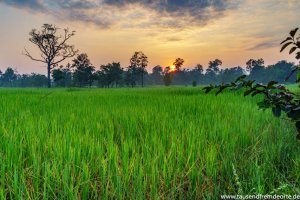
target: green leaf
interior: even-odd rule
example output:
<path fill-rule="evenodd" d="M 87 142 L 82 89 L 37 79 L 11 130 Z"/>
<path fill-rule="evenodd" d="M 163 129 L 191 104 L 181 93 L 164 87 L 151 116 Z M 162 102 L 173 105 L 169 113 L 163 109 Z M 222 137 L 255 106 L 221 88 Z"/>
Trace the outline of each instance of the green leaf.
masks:
<path fill-rule="evenodd" d="M 223 91 L 225 89 L 231 86 L 227 85 L 221 85 L 219 91 L 217 91 L 216 95 L 217 95 Z"/>
<path fill-rule="evenodd" d="M 298 48 L 296 47 L 292 47 L 289 52 L 289 54 L 291 54 Z"/>
<path fill-rule="evenodd" d="M 291 37 L 294 37 L 299 28 L 297 28 L 293 30 L 290 32 Z"/>
<path fill-rule="evenodd" d="M 216 93 L 215 95 L 217 96 L 218 94 L 222 92 L 225 88 L 220 88 Z"/>
<path fill-rule="evenodd" d="M 300 53 L 299 51 L 296 55 L 296 59 L 300 59 Z"/>
<path fill-rule="evenodd" d="M 204 90 L 206 94 L 210 92 L 213 88 L 213 86 L 206 86 L 208 87 L 204 87 L 203 90 Z"/>
<path fill-rule="evenodd" d="M 281 49 L 280 52 L 281 52 L 288 46 L 294 42 L 289 42 L 285 44 L 284 44 Z"/>
<path fill-rule="evenodd" d="M 280 45 L 281 45 L 289 40 L 292 40 L 292 37 L 287 37 L 285 40 L 280 43 Z"/>
<path fill-rule="evenodd" d="M 279 82 L 274 81 L 270 81 L 267 86 L 268 89 L 273 88 L 271 87 Z"/>
<path fill-rule="evenodd" d="M 293 120 L 299 120 L 300 118 L 300 114 L 299 110 L 292 109 L 291 111 L 287 113 L 287 116 Z"/>
<path fill-rule="evenodd" d="M 277 106 L 272 108 L 272 113 L 273 111 L 274 116 L 279 117 L 280 117 L 281 113 L 281 108 Z"/>
<path fill-rule="evenodd" d="M 292 70 L 285 79 L 286 82 L 297 70 L 296 68 Z"/>
<path fill-rule="evenodd" d="M 258 94 L 262 93 L 262 91 L 258 90 L 257 90 L 251 94 L 252 97 Z"/>
<path fill-rule="evenodd" d="M 238 85 L 237 83 L 236 89 L 241 89 L 243 87 L 243 83 L 239 83 Z"/>
<path fill-rule="evenodd" d="M 245 84 L 246 87 L 251 87 L 254 82 L 256 82 L 254 80 L 250 80 L 246 83 Z"/>
<path fill-rule="evenodd" d="M 297 77 L 296 83 L 297 82 L 299 82 L 300 80 L 300 72 L 298 72 Z"/>
<path fill-rule="evenodd" d="M 255 89 L 253 88 L 244 92 L 244 96 L 247 96 L 252 93 Z"/>
<path fill-rule="evenodd" d="M 286 105 L 283 110 L 285 110 L 283 111 L 287 113 L 291 111 L 292 107 L 291 105 Z"/>
<path fill-rule="evenodd" d="M 300 121 L 297 121 L 296 124 L 295 124 L 297 129 L 300 130 Z"/>
<path fill-rule="evenodd" d="M 256 84 L 255 88 L 258 88 L 267 89 L 267 86 L 266 86 L 262 84 L 258 84 L 260 83 Z"/>
<path fill-rule="evenodd" d="M 264 101 L 260 101 L 262 102 L 259 102 L 256 104 L 260 107 L 258 108 L 264 109 L 268 108 L 268 104 Z"/>

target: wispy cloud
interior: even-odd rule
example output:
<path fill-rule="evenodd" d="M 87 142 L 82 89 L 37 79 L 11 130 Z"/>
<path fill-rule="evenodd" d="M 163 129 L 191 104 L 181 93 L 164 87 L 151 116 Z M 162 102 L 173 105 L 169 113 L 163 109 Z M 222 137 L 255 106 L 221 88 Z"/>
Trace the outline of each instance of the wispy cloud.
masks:
<path fill-rule="evenodd" d="M 273 41 L 268 41 L 259 43 L 247 49 L 248 50 L 252 51 L 264 49 L 270 49 L 268 48 L 278 47 L 279 45 L 279 44 L 278 40 L 271 40 Z"/>

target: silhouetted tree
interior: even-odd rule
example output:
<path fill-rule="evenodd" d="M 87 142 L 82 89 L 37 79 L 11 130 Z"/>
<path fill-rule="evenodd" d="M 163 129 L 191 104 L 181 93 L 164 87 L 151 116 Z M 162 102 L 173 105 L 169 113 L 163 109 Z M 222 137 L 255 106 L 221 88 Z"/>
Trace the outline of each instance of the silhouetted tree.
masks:
<path fill-rule="evenodd" d="M 66 87 L 71 85 L 72 81 L 72 76 L 71 65 L 68 63 L 65 67 L 61 65 L 60 67 L 52 70 L 52 74 L 53 80 L 56 86 L 61 86 Z"/>
<path fill-rule="evenodd" d="M 154 67 L 153 66 L 152 73 L 152 74 L 159 75 L 161 75 L 163 71 L 162 67 L 158 65 Z"/>
<path fill-rule="evenodd" d="M 53 69 L 52 72 L 52 74 L 53 80 L 56 86 L 62 86 L 62 85 L 64 78 L 64 74 L 61 68 L 62 66 L 61 67 L 57 69 Z"/>
<path fill-rule="evenodd" d="M 69 31 L 69 29 L 64 29 L 64 34 L 58 34 L 59 29 L 55 25 L 49 24 L 44 24 L 39 32 L 34 28 L 29 34 L 30 36 L 29 41 L 38 47 L 41 53 L 41 58 L 34 58 L 25 48 L 25 55 L 32 59 L 32 60 L 42 62 L 47 64 L 48 87 L 51 87 L 51 76 L 50 78 L 51 71 L 57 64 L 63 61 L 68 58 L 75 56 L 78 51 L 71 45 L 67 44 L 68 40 L 75 34 L 75 31 Z"/>
<path fill-rule="evenodd" d="M 136 84 L 138 77 L 139 71 L 138 73 L 138 68 L 135 66 L 130 65 L 130 67 L 129 65 L 125 73 L 125 80 L 124 80 L 127 86 L 135 87 L 136 85 Z"/>
<path fill-rule="evenodd" d="M 268 82 L 272 80 L 274 80 L 281 83 L 287 82 L 292 83 L 296 81 L 296 77 L 295 75 L 291 76 L 287 81 L 286 78 L 287 74 L 289 74 L 293 71 L 294 67 L 295 64 L 293 63 L 288 62 L 284 60 L 282 60 L 273 65 L 271 65 L 265 68 L 265 76 L 263 77 L 264 81 L 264 82 Z"/>
<path fill-rule="evenodd" d="M 172 81 L 172 74 L 170 70 L 171 70 L 170 66 L 169 66 L 165 67 L 165 68 L 163 72 L 163 79 L 165 86 L 167 86 L 171 85 Z"/>
<path fill-rule="evenodd" d="M 48 80 L 46 76 L 41 74 L 33 73 L 29 74 L 27 74 L 19 75 L 16 81 L 16 86 L 19 87 L 47 87 Z"/>
<path fill-rule="evenodd" d="M 218 59 L 213 60 L 215 61 L 209 61 L 209 64 L 208 71 L 211 71 L 215 73 L 216 75 L 220 70 L 219 66 L 222 65 L 222 61 Z"/>
<path fill-rule="evenodd" d="M 121 68 L 120 63 L 116 63 L 115 62 L 105 65 L 101 65 L 100 67 L 100 71 L 97 72 L 97 78 L 99 83 L 103 86 L 109 87 L 109 86 L 113 84 L 116 86 L 120 85 L 122 80 L 123 68 Z"/>
<path fill-rule="evenodd" d="M 180 85 L 185 84 L 186 81 L 185 81 L 187 77 L 185 77 L 189 74 L 185 73 L 188 71 L 186 69 L 182 70 L 183 65 L 184 61 L 183 59 L 179 58 L 177 58 L 173 63 L 173 64 L 175 67 L 175 69 L 171 71 L 170 72 L 172 76 L 172 80 L 173 84 Z"/>
<path fill-rule="evenodd" d="M 219 66 L 222 65 L 222 61 L 218 59 L 213 60 L 215 61 L 209 61 L 209 65 L 207 70 L 206 73 L 206 77 L 211 84 L 211 82 L 215 82 L 217 81 L 216 76 L 219 74 L 220 70 Z"/>
<path fill-rule="evenodd" d="M 163 83 L 162 72 L 163 74 L 163 68 L 159 65 L 156 66 L 152 68 L 152 73 L 147 76 L 148 78 L 148 83 L 152 84 L 153 85 L 162 85 Z"/>
<path fill-rule="evenodd" d="M 227 68 L 223 70 L 222 71 L 220 75 L 221 77 L 221 82 L 224 83 L 228 83 L 233 81 L 237 79 L 236 78 L 244 74 L 244 72 L 242 68 L 238 66 L 239 67 Z"/>
<path fill-rule="evenodd" d="M 196 86 L 198 82 L 199 84 L 200 82 L 203 77 L 203 66 L 201 64 L 197 64 L 194 69 L 190 70 L 190 79 L 192 79 L 193 83 L 192 81 L 192 85 Z"/>
<path fill-rule="evenodd" d="M 250 72 L 248 79 L 254 79 L 258 82 L 262 83 L 266 82 L 264 78 L 265 78 L 266 74 L 265 68 L 264 65 L 264 61 L 262 58 L 257 60 L 251 59 L 248 62 L 247 60 L 246 67 L 247 71 Z"/>
<path fill-rule="evenodd" d="M 3 83 L 2 82 L 2 77 L 3 73 L 0 69 L 0 85 L 1 87 Z"/>
<path fill-rule="evenodd" d="M 203 71 L 203 66 L 201 64 L 197 64 L 194 69 L 194 71 L 198 72 L 198 73 L 202 74 L 204 70 Z"/>
<path fill-rule="evenodd" d="M 142 52 L 140 52 L 140 63 L 139 70 L 141 75 L 142 83 L 142 88 L 144 85 L 144 75 L 147 74 L 146 68 L 148 64 L 148 57 Z"/>
<path fill-rule="evenodd" d="M 139 52 L 135 52 L 133 56 L 131 57 L 130 62 L 130 66 L 128 67 L 129 71 L 129 73 L 133 73 L 134 74 L 130 74 L 130 79 L 136 79 L 139 77 L 141 77 L 141 82 L 142 88 L 144 85 L 144 75 L 147 73 L 146 68 L 148 64 L 148 59 L 146 55 L 142 52 L 141 51 Z M 138 80 L 131 80 L 131 82 L 135 82 Z M 130 85 L 136 85 L 134 84 L 136 83 L 132 84 Z"/>
<path fill-rule="evenodd" d="M 74 73 L 73 74 L 75 84 L 81 87 L 85 85 L 87 85 L 92 86 L 92 85 L 94 78 L 94 73 L 93 73 L 95 70 L 94 66 L 93 66 L 88 58 L 87 54 L 83 53 L 79 55 L 78 55 L 76 59 L 73 60 L 73 63 L 71 67 L 74 69 Z"/>
<path fill-rule="evenodd" d="M 17 79 L 17 73 L 10 67 L 8 67 L 2 75 L 1 77 L 1 81 L 4 86 L 8 86 L 11 87 L 13 86 L 13 82 Z"/>
<path fill-rule="evenodd" d="M 180 58 L 178 58 L 174 61 L 173 65 L 174 65 L 177 72 L 181 71 L 182 65 L 183 67 L 184 60 Z"/>
<path fill-rule="evenodd" d="M 252 71 L 254 67 L 260 67 L 264 65 L 264 60 L 261 58 L 256 60 L 255 59 L 251 59 L 246 62 L 246 69 L 250 74 L 251 72 Z"/>

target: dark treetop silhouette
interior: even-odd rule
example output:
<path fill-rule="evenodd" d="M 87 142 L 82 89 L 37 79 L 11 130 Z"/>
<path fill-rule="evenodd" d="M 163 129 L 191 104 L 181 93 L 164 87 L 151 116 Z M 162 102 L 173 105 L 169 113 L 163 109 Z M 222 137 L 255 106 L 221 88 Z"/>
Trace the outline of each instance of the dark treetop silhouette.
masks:
<path fill-rule="evenodd" d="M 94 79 L 94 74 L 95 68 L 91 63 L 87 55 L 88 54 L 83 53 L 81 54 L 80 54 L 73 60 L 73 64 L 70 66 L 74 69 L 73 78 L 74 76 L 74 81 L 77 86 L 81 87 L 86 84 L 90 86 L 91 86 Z"/>
<path fill-rule="evenodd" d="M 82 67 L 74 67 L 76 59 L 73 59 L 71 63 L 54 68 L 51 70 L 52 80 L 52 87 L 90 87 L 92 83 L 92 87 L 123 87 L 127 86 L 132 87 L 140 85 L 142 87 L 141 76 L 137 68 L 122 68 L 119 62 L 114 62 L 103 65 L 94 69 L 87 67 L 90 66 L 96 66 L 92 64 L 85 65 L 88 73 L 80 73 Z M 202 65 L 198 64 L 193 68 L 182 68 L 180 72 L 170 67 L 165 67 L 157 66 L 153 67 L 152 72 L 148 73 L 145 71 L 143 84 L 148 86 L 159 85 L 195 85 L 203 85 L 225 83 L 229 83 L 233 81 L 238 77 L 246 73 L 242 67 L 224 68 L 217 67 L 217 70 L 204 70 Z M 280 61 L 275 64 L 267 66 L 257 66 L 253 68 L 247 77 L 247 79 L 252 79 L 260 83 L 267 83 L 272 80 L 274 80 L 280 83 L 294 83 L 296 79 L 295 73 L 285 82 L 286 75 L 291 73 L 294 69 L 294 63 L 284 61 Z M 47 87 L 48 83 L 47 77 L 42 74 L 33 73 L 29 74 L 20 74 L 11 67 L 7 67 L 11 69 L 0 71 L 0 87 Z M 11 79 L 7 78 L 11 73 L 13 69 L 15 78 Z M 210 64 L 214 61 L 210 61 L 208 67 L 210 69 Z M 92 74 L 88 71 L 90 70 Z"/>
<path fill-rule="evenodd" d="M 144 85 L 144 75 L 147 73 L 146 68 L 148 64 L 148 58 L 143 52 L 139 51 L 140 52 L 135 52 L 133 56 L 131 57 L 130 61 L 130 65 L 128 68 L 128 73 L 131 73 L 129 74 L 128 74 L 132 82 L 134 82 L 136 81 L 137 77 L 141 77 L 141 82 L 142 88 Z M 136 83 L 132 84 L 134 85 Z"/>
<path fill-rule="evenodd" d="M 63 61 L 68 58 L 70 58 L 76 55 L 78 51 L 71 45 L 67 44 L 67 42 L 71 37 L 75 35 L 75 31 L 68 31 L 70 30 L 65 28 L 62 35 L 58 34 L 59 29 L 54 25 L 48 24 L 44 24 L 39 32 L 35 28 L 29 33 L 30 37 L 29 41 L 34 44 L 38 47 L 41 53 L 41 58 L 35 58 L 28 52 L 25 47 L 25 55 L 32 59 L 32 60 L 42 62 L 47 64 L 47 69 L 48 87 L 51 87 L 51 70 L 59 63 Z"/>

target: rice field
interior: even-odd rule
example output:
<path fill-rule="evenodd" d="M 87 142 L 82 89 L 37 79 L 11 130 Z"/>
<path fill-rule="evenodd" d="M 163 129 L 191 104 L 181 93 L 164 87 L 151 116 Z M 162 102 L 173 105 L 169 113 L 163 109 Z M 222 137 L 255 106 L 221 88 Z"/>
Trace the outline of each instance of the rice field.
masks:
<path fill-rule="evenodd" d="M 221 194 L 294 194 L 300 186 L 300 152 L 299 143 L 295 140 L 295 126 L 284 118 L 274 118 L 270 111 L 258 111 L 256 104 L 259 98 L 243 97 L 242 92 L 227 92 L 216 97 L 212 94 L 205 95 L 200 88 L 175 87 L 171 88 L 97 89 L 0 89 L 0 199 L 219 199 Z"/>

